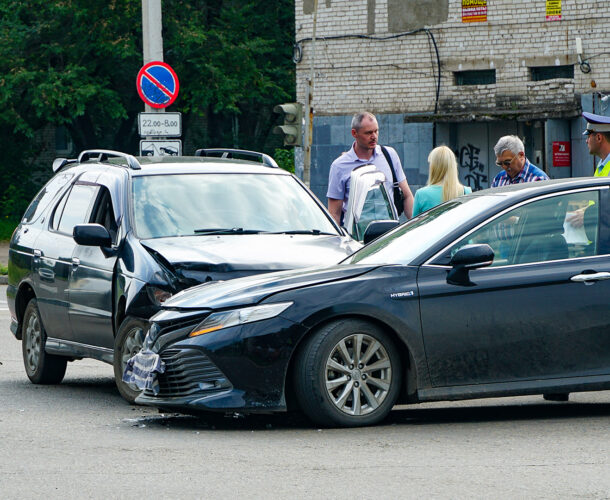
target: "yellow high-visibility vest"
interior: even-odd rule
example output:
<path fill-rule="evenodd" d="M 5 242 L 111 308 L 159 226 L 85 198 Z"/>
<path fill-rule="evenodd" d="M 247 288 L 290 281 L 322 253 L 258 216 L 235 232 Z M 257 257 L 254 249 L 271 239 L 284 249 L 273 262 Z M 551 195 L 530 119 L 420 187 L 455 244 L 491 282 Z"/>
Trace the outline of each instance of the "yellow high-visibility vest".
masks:
<path fill-rule="evenodd" d="M 594 174 L 595 177 L 602 177 L 609 176 L 610 172 L 610 160 L 608 160 L 604 165 L 601 160 L 597 167 Z"/>

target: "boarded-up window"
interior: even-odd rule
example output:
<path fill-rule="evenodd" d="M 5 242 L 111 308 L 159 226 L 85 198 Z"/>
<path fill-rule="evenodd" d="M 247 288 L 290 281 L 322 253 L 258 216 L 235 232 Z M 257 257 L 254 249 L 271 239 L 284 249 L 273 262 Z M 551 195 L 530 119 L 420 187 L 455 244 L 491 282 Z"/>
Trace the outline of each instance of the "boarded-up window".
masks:
<path fill-rule="evenodd" d="M 448 0 L 388 0 L 388 23 L 389 31 L 394 33 L 419 29 L 428 26 L 436 25 L 447 21 L 448 17 Z"/>
<path fill-rule="evenodd" d="M 313 14 L 314 6 L 314 0 L 303 0 L 303 13 L 306 14 Z M 332 7 L 331 6 L 331 0 L 318 0 L 318 6 L 319 8 L 323 5 L 328 8 Z"/>

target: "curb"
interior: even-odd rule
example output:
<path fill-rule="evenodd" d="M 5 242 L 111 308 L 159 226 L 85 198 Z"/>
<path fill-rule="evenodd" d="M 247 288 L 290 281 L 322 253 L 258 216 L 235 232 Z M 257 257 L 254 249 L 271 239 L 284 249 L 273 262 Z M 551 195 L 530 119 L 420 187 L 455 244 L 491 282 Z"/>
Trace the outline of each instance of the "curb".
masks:
<path fill-rule="evenodd" d="M 0 275 L 0 285 L 4 285 L 8 284 L 8 276 L 6 275 Z"/>

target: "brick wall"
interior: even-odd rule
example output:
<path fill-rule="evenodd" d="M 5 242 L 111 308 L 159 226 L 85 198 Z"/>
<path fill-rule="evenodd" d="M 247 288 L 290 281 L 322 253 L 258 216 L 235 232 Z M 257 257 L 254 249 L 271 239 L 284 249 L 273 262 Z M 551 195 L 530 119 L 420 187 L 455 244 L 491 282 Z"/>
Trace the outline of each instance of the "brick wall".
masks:
<path fill-rule="evenodd" d="M 540 165 L 554 178 L 569 175 L 589 175 L 591 160 L 580 136 L 582 102 L 598 102 L 601 95 L 610 92 L 610 53 L 607 23 L 608 2 L 600 0 L 573 2 L 563 1 L 561 21 L 546 21 L 546 0 L 487 0 L 487 22 L 462 23 L 462 0 L 319 0 L 315 51 L 314 126 L 311 173 L 311 188 L 324 202 L 330 162 L 351 145 L 349 125 L 353 113 L 365 109 L 376 113 L 380 126 L 380 142 L 397 148 L 410 184 L 414 190 L 425 182 L 427 177 L 427 156 L 433 145 L 432 123 L 437 122 L 437 144 L 446 143 L 457 151 L 475 141 L 486 166 L 486 181 L 479 187 L 486 187 L 496 173 L 492 147 L 502 133 L 517 133 L 531 137 L 525 152 L 532 157 L 541 151 Z M 549 161 L 548 151 L 552 141 L 567 138 L 552 136 L 558 130 L 572 130 L 573 168 L 554 171 Z M 301 42 L 302 58 L 297 64 L 297 101 L 305 102 L 306 82 L 310 75 L 313 48 L 310 39 Z M 296 0 L 296 42 L 312 36 L 312 0 Z M 496 84 L 459 86 L 455 84 L 454 71 L 495 69 Z M 574 65 L 574 77 L 532 81 L 530 67 Z M 576 51 L 576 36 L 582 39 L 584 60 L 588 60 L 591 72 L 580 71 Z M 441 83 L 437 102 L 437 62 L 433 39 L 437 45 L 441 68 Z M 560 120 L 544 133 L 536 131 L 548 120 Z M 486 123 L 484 138 L 468 124 Z M 302 167 L 302 155 L 298 150 L 296 161 L 297 174 Z M 605 114 L 609 112 L 588 104 L 586 110 Z M 446 19 L 428 26 L 429 19 L 439 18 L 439 11 Z M 399 26 L 417 32 L 402 36 Z M 368 34 L 379 39 L 357 38 Z"/>
<path fill-rule="evenodd" d="M 437 5 L 448 4 L 448 16 L 445 22 L 428 27 L 436 40 L 441 62 L 441 86 L 439 98 L 439 112 L 455 114 L 461 111 L 514 111 L 518 108 L 543 109 L 560 103 L 572 108 L 576 101 L 573 95 L 601 91 L 610 91 L 610 54 L 607 23 L 608 1 L 562 2 L 562 19 L 558 21 L 545 21 L 546 0 L 487 0 L 487 22 L 462 23 L 462 0 L 440 0 Z M 376 37 L 397 35 L 388 31 L 388 0 L 333 0 L 329 2 L 319 1 L 317 19 L 317 38 L 315 52 L 315 87 L 313 103 L 316 113 L 325 115 L 352 113 L 364 108 L 380 113 L 432 113 L 435 107 L 436 87 L 436 58 L 430 38 L 424 31 L 388 40 L 348 38 L 325 40 L 319 38 L 346 35 L 365 35 L 373 15 Z M 585 60 L 588 56 L 592 72 L 585 74 L 575 65 L 574 79 L 558 79 L 541 82 L 531 82 L 529 72 L 529 66 L 569 65 L 577 63 L 575 37 L 582 37 Z M 454 86 L 453 71 L 471 69 L 496 69 L 496 85 L 470 86 Z M 297 67 L 297 97 L 302 103 L 305 98 L 305 83 L 310 73 L 312 42 L 307 41 L 302 44 L 303 56 Z M 296 40 L 311 37 L 313 15 L 303 13 L 303 0 L 296 0 Z M 421 28 L 426 23 L 422 17 Z"/>

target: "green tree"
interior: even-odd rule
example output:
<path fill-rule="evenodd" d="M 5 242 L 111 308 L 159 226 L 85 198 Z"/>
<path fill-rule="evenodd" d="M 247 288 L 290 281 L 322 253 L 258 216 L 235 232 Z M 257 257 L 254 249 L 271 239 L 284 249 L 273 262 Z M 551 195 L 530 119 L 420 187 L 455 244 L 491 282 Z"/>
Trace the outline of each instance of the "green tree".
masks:
<path fill-rule="evenodd" d="M 141 0 L 113 0 L 101 2 L 85 0 L 0 0 L 0 107 L 0 144 L 4 153 L 0 166 L 1 197 L 0 209 L 9 205 L 7 189 L 12 185 L 11 196 L 19 191 L 28 199 L 45 177 L 36 175 L 37 165 L 31 161 L 46 147 L 39 140 L 39 133 L 49 125 L 67 127 L 76 151 L 94 147 L 112 148 L 134 153 L 138 151 L 137 114 L 144 109 L 135 87 L 135 78 L 142 63 Z M 234 146 L 271 152 L 282 143 L 270 132 L 277 118 L 271 110 L 276 103 L 294 99 L 294 66 L 291 59 L 294 30 L 294 0 L 259 1 L 235 0 L 162 0 L 164 60 L 174 67 L 180 79 L 180 95 L 170 110 L 182 112 L 184 137 L 199 147 Z M 20 185 L 24 178 L 34 179 L 32 185 Z"/>
<path fill-rule="evenodd" d="M 291 59 L 294 30 L 294 0 L 258 1 L 221 0 L 184 2 L 180 0 L 165 0 L 163 4 L 165 53 L 167 61 L 174 66 L 182 82 L 178 107 L 187 117 L 195 119 L 204 116 L 207 122 L 199 138 L 207 146 L 236 146 L 272 152 L 274 147 L 281 144 L 278 138 L 269 134 L 277 117 L 272 111 L 273 105 L 295 97 L 294 66 Z"/>

